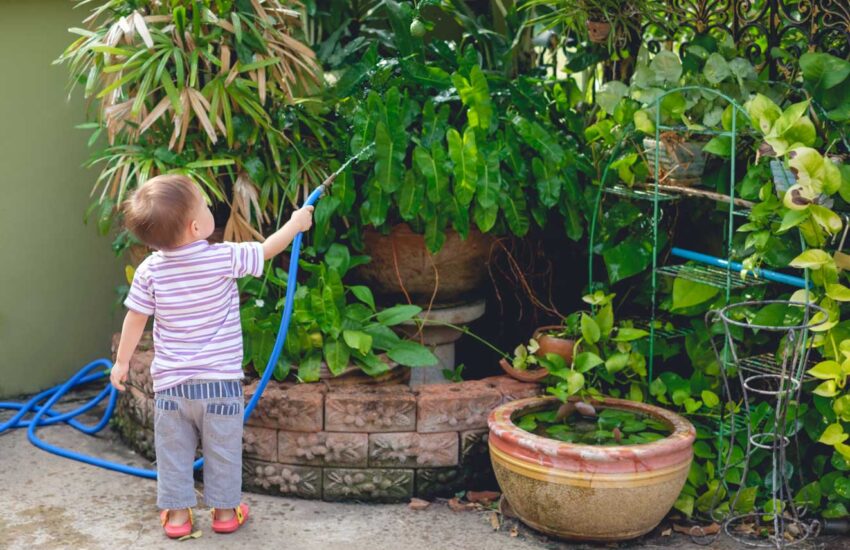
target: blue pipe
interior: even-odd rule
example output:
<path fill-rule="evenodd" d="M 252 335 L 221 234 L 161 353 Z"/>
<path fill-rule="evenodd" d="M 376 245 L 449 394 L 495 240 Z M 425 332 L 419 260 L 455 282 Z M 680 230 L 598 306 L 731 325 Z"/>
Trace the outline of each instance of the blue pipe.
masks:
<path fill-rule="evenodd" d="M 11 429 L 26 428 L 29 441 L 39 448 L 56 455 L 118 472 L 152 479 L 156 478 L 156 470 L 133 467 L 109 461 L 46 443 L 38 437 L 37 430 L 42 427 L 63 422 L 86 434 L 95 434 L 106 426 L 114 410 L 119 392 L 109 384 L 95 397 L 79 408 L 61 414 L 51 408 L 70 391 L 80 386 L 106 378 L 113 364 L 109 359 L 98 359 L 85 366 L 67 381 L 37 394 L 25 403 L 0 402 L 0 409 L 18 411 L 7 421 L 0 424 L 0 434 Z M 284 309 L 279 329 L 273 349 L 256 391 L 244 409 L 244 422 L 248 419 L 262 395 L 274 371 L 284 344 L 291 320 L 297 276 L 298 263 L 302 240 L 302 233 L 298 233 L 293 241 L 289 269 L 288 281 Z M 74 417 L 86 412 L 108 397 L 108 401 L 102 418 L 95 424 L 90 426 L 78 422 Z M 314 205 L 325 190 L 324 184 L 313 191 L 305 201 L 304 206 Z M 203 457 L 194 462 L 194 470 L 203 466 Z M 34 414 L 31 420 L 23 420 L 27 414 Z M 98 367 L 103 368 L 98 372 L 90 373 Z M 332 181 L 334 175 L 325 182 Z"/>
<path fill-rule="evenodd" d="M 674 247 L 671 251 L 671 255 L 724 269 L 730 269 L 735 272 L 740 272 L 744 269 L 741 263 L 733 262 L 712 256 L 680 248 Z M 747 276 L 753 276 L 763 279 L 781 283 L 800 288 L 804 288 L 811 287 L 811 283 L 807 283 L 805 279 L 798 277 L 766 269 L 758 268 L 747 272 Z"/>

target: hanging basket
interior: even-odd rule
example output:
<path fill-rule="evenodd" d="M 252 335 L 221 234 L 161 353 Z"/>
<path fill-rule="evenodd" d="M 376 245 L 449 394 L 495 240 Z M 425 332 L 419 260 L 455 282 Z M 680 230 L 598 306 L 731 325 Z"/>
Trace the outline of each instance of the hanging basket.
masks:
<path fill-rule="evenodd" d="M 588 37 L 591 42 L 599 44 L 606 42 L 610 34 L 611 28 L 610 22 L 602 21 L 595 21 L 591 20 L 587 22 Z"/>
<path fill-rule="evenodd" d="M 656 152 L 658 156 L 658 166 L 659 170 L 658 179 L 658 184 L 684 187 L 690 187 L 698 185 L 703 175 L 705 169 L 706 159 L 703 149 L 705 143 L 701 141 L 687 141 L 679 136 L 669 137 L 662 135 L 659 143 L 653 138 L 644 138 L 643 143 L 650 172 L 654 171 Z"/>

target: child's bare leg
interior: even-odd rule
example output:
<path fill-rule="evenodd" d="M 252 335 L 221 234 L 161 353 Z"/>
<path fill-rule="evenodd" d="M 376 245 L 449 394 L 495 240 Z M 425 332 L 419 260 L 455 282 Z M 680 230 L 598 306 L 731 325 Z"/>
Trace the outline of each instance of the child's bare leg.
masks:
<path fill-rule="evenodd" d="M 226 521 L 232 519 L 235 515 L 235 509 L 230 508 L 226 509 L 215 509 L 215 519 L 218 521 Z"/>
<path fill-rule="evenodd" d="M 189 509 L 176 509 L 171 511 L 170 509 L 167 522 L 170 525 L 182 525 L 186 523 L 189 519 Z"/>

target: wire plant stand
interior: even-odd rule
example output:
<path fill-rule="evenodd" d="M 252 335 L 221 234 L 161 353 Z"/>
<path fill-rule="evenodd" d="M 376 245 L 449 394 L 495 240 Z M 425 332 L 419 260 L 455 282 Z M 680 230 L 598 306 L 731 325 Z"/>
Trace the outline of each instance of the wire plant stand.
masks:
<path fill-rule="evenodd" d="M 651 158 L 652 180 L 641 186 L 635 185 L 628 188 L 621 185 L 607 185 L 611 167 L 628 139 L 621 140 L 612 152 L 611 159 L 603 169 L 589 228 L 589 245 L 588 274 L 590 291 L 596 290 L 597 282 L 594 278 L 594 251 L 597 245 L 597 230 L 603 195 L 613 195 L 635 200 L 643 200 L 652 202 L 651 299 L 650 315 L 645 324 L 649 329 L 648 378 L 652 381 L 655 364 L 655 339 L 666 337 L 666 331 L 658 331 L 658 308 L 659 276 L 684 278 L 724 290 L 725 304 L 729 304 L 732 290 L 753 284 L 741 280 L 736 271 L 731 268 L 731 262 L 724 268 L 687 264 L 660 266 L 659 227 L 663 214 L 662 205 L 676 202 L 694 193 L 689 188 L 666 185 L 660 164 L 661 134 L 667 132 L 686 132 L 692 135 L 722 136 L 729 139 L 730 147 L 728 186 L 729 194 L 701 193 L 728 206 L 726 222 L 723 229 L 724 239 L 724 249 L 727 259 L 731 259 L 735 217 L 739 214 L 740 199 L 735 196 L 739 121 L 749 121 L 749 116 L 745 109 L 732 98 L 716 89 L 699 86 L 683 86 L 665 91 L 657 96 L 650 106 L 655 110 L 654 154 Z M 661 124 L 661 104 L 667 96 L 683 92 L 693 92 L 721 97 L 732 110 L 730 128 L 726 130 L 686 128 Z M 635 137 L 636 131 L 632 126 L 627 132 Z"/>
<path fill-rule="evenodd" d="M 730 400 L 729 415 L 728 445 L 718 479 L 724 480 L 732 468 L 743 468 L 740 485 L 730 500 L 728 512 L 721 519 L 724 533 L 742 544 L 755 547 L 783 548 L 799 544 L 817 532 L 818 523 L 803 521 L 807 509 L 794 501 L 787 468 L 788 450 L 792 445 L 796 456 L 800 457 L 797 436 L 797 411 L 801 396 L 811 349 L 809 331 L 827 322 L 827 311 L 815 304 L 778 300 L 741 302 L 708 312 L 705 319 L 708 325 L 720 323 L 723 329 L 723 346 L 712 338 L 711 343 L 721 368 L 724 391 Z M 752 455 L 758 449 L 768 451 L 770 455 L 770 498 L 761 510 L 736 512 L 748 477 Z M 748 322 L 747 315 L 755 309 L 774 305 L 786 306 L 782 324 L 762 325 Z M 758 402 L 768 402 L 774 413 L 759 421 L 752 420 L 751 412 Z M 745 450 L 736 463 L 733 459 L 736 437 L 741 430 L 745 431 Z M 746 356 L 744 350 L 751 342 L 765 340 L 759 347 L 778 351 Z M 711 508 L 716 512 L 716 496 Z"/>

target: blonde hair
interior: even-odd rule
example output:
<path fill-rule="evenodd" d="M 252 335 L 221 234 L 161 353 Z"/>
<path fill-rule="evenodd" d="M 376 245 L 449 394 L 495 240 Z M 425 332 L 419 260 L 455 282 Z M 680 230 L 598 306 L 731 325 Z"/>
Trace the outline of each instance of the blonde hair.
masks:
<path fill-rule="evenodd" d="M 193 209 L 198 200 L 199 193 L 194 182 L 188 177 L 181 175 L 159 175 L 147 181 L 133 192 L 123 205 L 125 225 L 140 241 L 155 249 L 168 249 L 177 246 L 189 221 Z"/>

